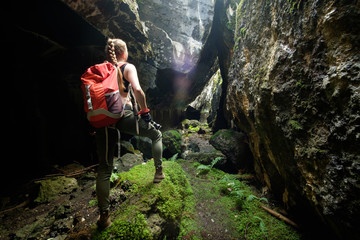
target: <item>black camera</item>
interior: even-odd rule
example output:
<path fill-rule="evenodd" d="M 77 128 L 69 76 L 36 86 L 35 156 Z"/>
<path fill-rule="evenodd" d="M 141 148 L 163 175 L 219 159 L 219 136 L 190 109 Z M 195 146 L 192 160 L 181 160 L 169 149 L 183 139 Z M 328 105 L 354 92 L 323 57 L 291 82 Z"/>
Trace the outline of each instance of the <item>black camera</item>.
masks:
<path fill-rule="evenodd" d="M 154 121 L 152 119 L 151 122 L 158 131 L 162 126 Z"/>

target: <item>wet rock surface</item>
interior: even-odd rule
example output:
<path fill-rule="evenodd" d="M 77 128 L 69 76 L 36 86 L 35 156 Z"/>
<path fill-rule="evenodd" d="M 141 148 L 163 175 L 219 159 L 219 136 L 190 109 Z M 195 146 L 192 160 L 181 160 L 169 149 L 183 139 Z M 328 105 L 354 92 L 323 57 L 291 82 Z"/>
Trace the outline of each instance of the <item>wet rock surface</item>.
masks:
<path fill-rule="evenodd" d="M 260 1 L 254 2 L 244 0 L 238 5 L 236 25 L 234 55 L 229 74 L 229 86 L 227 90 L 226 108 L 230 119 L 249 136 L 251 149 L 255 159 L 255 169 L 259 178 L 284 201 L 285 206 L 301 215 L 301 211 L 314 212 L 336 232 L 337 236 L 345 239 L 359 235 L 355 222 L 359 222 L 360 210 L 358 197 L 360 193 L 359 184 L 359 170 L 360 158 L 358 146 L 360 142 L 359 129 L 359 109 L 360 97 L 358 89 L 360 80 L 359 29 L 359 17 L 359 5 L 349 1 Z"/>
<path fill-rule="evenodd" d="M 62 176 L 60 177 L 55 177 L 50 179 L 38 181 L 34 183 L 39 185 L 39 192 L 37 197 L 34 201 L 37 203 L 46 203 L 51 201 L 58 197 L 58 195 L 69 193 L 76 190 L 78 187 L 77 180 L 74 178 L 67 178 Z"/>
<path fill-rule="evenodd" d="M 244 133 L 235 131 L 231 129 L 222 129 L 217 132 L 210 138 L 209 143 L 215 148 L 220 151 L 227 157 L 228 161 L 227 165 L 228 171 L 235 173 L 241 169 L 247 169 L 247 171 L 252 171 L 253 165 L 253 161 L 251 153 L 247 142 L 247 138 Z"/>
<path fill-rule="evenodd" d="M 163 133 L 163 146 L 164 152 L 163 150 L 163 155 L 165 158 L 169 158 L 176 154 L 180 155 L 182 151 L 182 143 L 183 141 L 181 135 L 178 130 L 169 130 Z"/>

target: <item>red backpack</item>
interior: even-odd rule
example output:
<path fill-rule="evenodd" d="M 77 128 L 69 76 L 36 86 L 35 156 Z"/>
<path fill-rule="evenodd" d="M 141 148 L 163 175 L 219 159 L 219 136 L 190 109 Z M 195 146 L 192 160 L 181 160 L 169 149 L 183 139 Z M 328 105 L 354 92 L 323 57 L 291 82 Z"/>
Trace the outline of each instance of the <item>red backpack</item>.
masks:
<path fill-rule="evenodd" d="M 118 84 L 118 69 L 123 65 L 118 65 L 118 68 L 108 62 L 104 62 L 90 67 L 86 71 L 81 77 L 82 84 L 82 88 L 84 95 L 84 106 L 87 117 L 91 125 L 97 128 L 108 126 L 114 124 L 123 116 L 125 104 L 120 95 Z"/>

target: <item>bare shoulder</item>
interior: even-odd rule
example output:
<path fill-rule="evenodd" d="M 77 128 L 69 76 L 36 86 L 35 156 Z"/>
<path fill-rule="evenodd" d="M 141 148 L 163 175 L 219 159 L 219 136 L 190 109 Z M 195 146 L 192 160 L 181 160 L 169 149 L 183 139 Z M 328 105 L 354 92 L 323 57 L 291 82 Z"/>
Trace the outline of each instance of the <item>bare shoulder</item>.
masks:
<path fill-rule="evenodd" d="M 133 84 L 132 80 L 133 81 L 134 81 L 138 78 L 136 68 L 133 64 L 129 63 L 128 62 L 124 70 L 124 74 L 125 78 Z"/>
<path fill-rule="evenodd" d="M 125 68 L 125 71 L 130 71 L 131 72 L 135 71 L 136 73 L 136 68 L 133 64 L 129 63 L 128 62 Z"/>
<path fill-rule="evenodd" d="M 124 75 L 127 80 L 131 83 L 134 88 L 138 86 L 139 84 L 139 82 L 136 67 L 132 64 L 128 63 L 125 68 Z"/>

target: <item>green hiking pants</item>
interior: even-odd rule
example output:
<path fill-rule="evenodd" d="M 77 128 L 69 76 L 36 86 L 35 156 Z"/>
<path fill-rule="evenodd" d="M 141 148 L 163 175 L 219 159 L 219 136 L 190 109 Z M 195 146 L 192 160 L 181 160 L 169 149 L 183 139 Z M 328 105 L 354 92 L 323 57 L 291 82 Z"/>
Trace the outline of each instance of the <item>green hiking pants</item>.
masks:
<path fill-rule="evenodd" d="M 96 192 L 100 211 L 104 211 L 109 209 L 110 177 L 113 170 L 113 160 L 115 147 L 118 139 L 118 131 L 113 127 L 106 127 L 97 129 L 96 136 L 96 143 L 99 162 L 98 172 L 96 182 Z M 152 152 L 156 168 L 162 165 L 162 133 L 158 130 L 150 123 L 146 122 L 141 118 L 139 121 L 139 136 L 146 137 L 152 140 Z M 120 130 L 120 132 L 132 135 L 136 135 L 136 130 L 135 117 L 133 111 L 129 110 L 125 110 L 124 116 L 120 119 L 116 125 L 116 128 Z"/>

